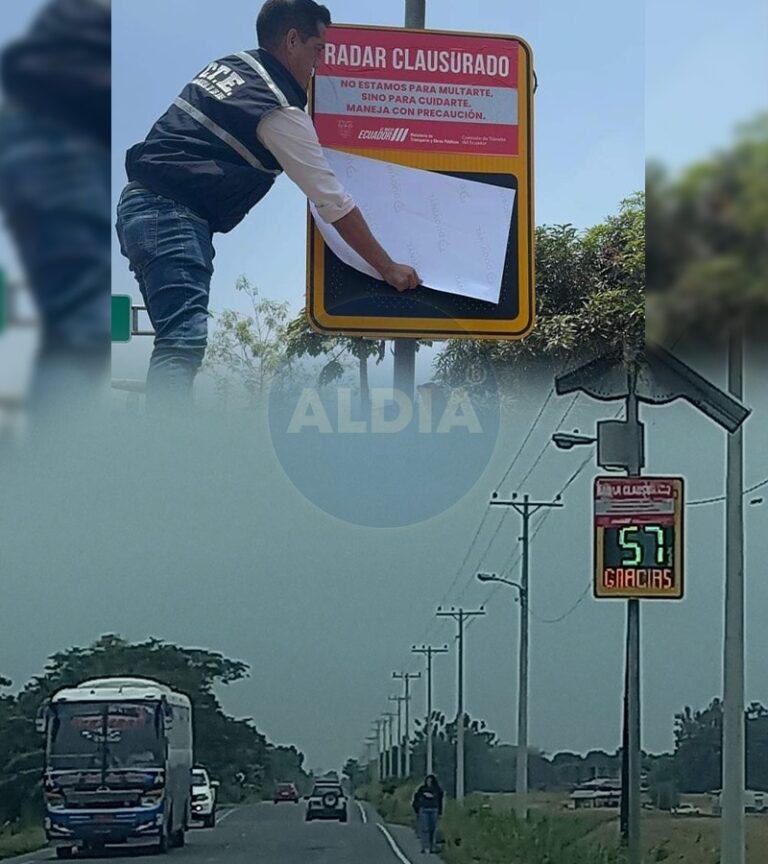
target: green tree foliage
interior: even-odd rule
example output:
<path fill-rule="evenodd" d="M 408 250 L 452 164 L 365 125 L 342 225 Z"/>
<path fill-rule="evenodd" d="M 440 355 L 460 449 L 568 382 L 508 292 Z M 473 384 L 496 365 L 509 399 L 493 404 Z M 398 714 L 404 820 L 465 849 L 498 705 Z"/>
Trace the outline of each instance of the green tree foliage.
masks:
<path fill-rule="evenodd" d="M 651 767 L 648 778 L 648 790 L 651 804 L 658 809 L 669 811 L 678 805 L 679 800 L 674 756 L 666 754 L 654 760 Z"/>
<path fill-rule="evenodd" d="M 216 320 L 216 328 L 209 342 L 204 365 L 214 378 L 222 391 L 226 390 L 233 381 L 244 387 L 253 405 L 257 404 L 266 393 L 275 376 L 289 365 L 287 353 L 289 306 L 260 296 L 257 288 L 244 276 L 240 276 L 236 283 L 236 290 L 248 298 L 251 308 L 247 315 L 229 309 L 221 313 Z"/>
<path fill-rule="evenodd" d="M 298 316 L 289 323 L 286 331 L 287 339 L 286 351 L 288 359 L 313 358 L 322 358 L 322 364 L 317 378 L 319 387 L 342 378 L 346 369 L 345 357 L 353 357 L 357 365 L 360 397 L 363 408 L 367 411 L 370 406 L 368 375 L 368 361 L 373 358 L 378 365 L 386 357 L 386 344 L 384 340 L 359 337 L 336 337 L 318 333 L 310 326 L 306 309 L 302 309 Z"/>
<path fill-rule="evenodd" d="M 184 693 L 192 699 L 196 761 L 205 765 L 222 784 L 221 792 L 225 798 L 239 800 L 249 795 L 270 795 L 274 783 L 280 780 L 304 784 L 307 776 L 303 768 L 304 756 L 293 747 L 281 747 L 270 744 L 250 718 L 236 719 L 225 713 L 215 692 L 216 688 L 244 679 L 248 674 L 248 666 L 243 662 L 229 659 L 218 653 L 197 648 L 185 648 L 155 638 L 132 644 L 116 635 L 105 635 L 87 648 L 74 647 L 51 656 L 44 672 L 28 683 L 17 696 L 0 696 L 0 820 L 19 818 L 26 802 L 34 801 L 38 791 L 43 762 L 42 742 L 34 729 L 34 719 L 39 706 L 59 688 L 75 685 L 90 677 L 133 676 L 153 678 Z"/>
<path fill-rule="evenodd" d="M 723 706 L 719 699 L 714 699 L 704 710 L 696 710 L 686 707 L 675 716 L 674 777 L 679 791 L 686 793 L 704 793 L 720 789 L 721 783 Z M 749 705 L 745 713 L 746 743 L 746 782 L 749 789 L 768 791 L 768 709 L 756 702 Z"/>
<path fill-rule="evenodd" d="M 579 358 L 586 359 L 609 352 L 634 352 L 643 345 L 645 326 L 645 198 L 641 192 L 622 202 L 618 213 L 584 232 L 580 232 L 571 225 L 540 226 L 536 232 L 536 266 L 537 322 L 532 334 L 520 341 L 451 340 L 435 360 L 438 379 L 451 384 L 467 380 L 467 371 L 486 359 L 490 360 L 502 385 L 515 383 L 533 368 Z"/>
<path fill-rule="evenodd" d="M 650 165 L 647 174 L 648 215 L 647 226 L 648 245 L 649 333 L 655 340 L 673 342 L 688 333 L 707 343 L 737 326 L 747 325 L 747 332 L 763 334 L 768 318 L 768 242 L 768 112 L 739 127 L 731 148 L 672 177 L 660 164 Z"/>

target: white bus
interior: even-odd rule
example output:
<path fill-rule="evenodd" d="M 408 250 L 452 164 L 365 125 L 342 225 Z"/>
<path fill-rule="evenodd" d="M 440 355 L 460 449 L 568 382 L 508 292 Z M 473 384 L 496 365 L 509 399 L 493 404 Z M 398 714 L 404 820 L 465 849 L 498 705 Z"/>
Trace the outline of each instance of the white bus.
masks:
<path fill-rule="evenodd" d="M 60 858 L 70 858 L 74 850 L 97 850 L 111 844 L 152 843 L 162 852 L 173 846 L 183 846 L 190 817 L 190 797 L 193 756 L 192 712 L 189 698 L 154 680 L 125 677 L 87 680 L 75 687 L 59 690 L 40 710 L 38 729 L 46 735 L 44 787 L 46 836 Z"/>

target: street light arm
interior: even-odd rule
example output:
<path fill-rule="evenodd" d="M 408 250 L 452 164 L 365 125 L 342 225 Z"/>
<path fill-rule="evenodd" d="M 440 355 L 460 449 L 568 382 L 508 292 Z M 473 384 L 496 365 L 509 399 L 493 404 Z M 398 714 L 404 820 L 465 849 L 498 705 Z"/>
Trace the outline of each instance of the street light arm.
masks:
<path fill-rule="evenodd" d="M 478 573 L 477 576 L 478 580 L 482 582 L 494 582 L 508 585 L 516 589 L 520 595 L 525 595 L 525 588 L 520 583 L 492 574 Z"/>

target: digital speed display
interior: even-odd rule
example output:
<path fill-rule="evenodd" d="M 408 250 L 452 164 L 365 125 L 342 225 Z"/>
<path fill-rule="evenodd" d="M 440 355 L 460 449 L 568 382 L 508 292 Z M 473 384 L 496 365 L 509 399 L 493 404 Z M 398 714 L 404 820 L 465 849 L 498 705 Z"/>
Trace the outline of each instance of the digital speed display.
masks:
<path fill-rule="evenodd" d="M 682 542 L 683 482 L 681 478 L 612 478 L 597 478 L 595 485 L 595 596 L 601 598 L 629 598 L 633 597 L 679 599 L 683 596 Z"/>

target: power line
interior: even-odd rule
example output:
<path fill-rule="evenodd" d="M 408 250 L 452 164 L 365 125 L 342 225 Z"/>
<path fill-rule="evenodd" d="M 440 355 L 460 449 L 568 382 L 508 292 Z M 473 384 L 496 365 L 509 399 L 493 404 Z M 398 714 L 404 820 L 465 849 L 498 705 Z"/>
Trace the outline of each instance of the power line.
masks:
<path fill-rule="evenodd" d="M 490 505 L 486 507 L 472 541 L 462 561 L 458 567 L 451 583 L 438 605 L 441 606 L 447 602 L 462 574 L 477 541 L 490 510 Z M 435 623 L 434 617 L 422 639 L 416 641 L 425 641 Z M 503 513 L 498 524 L 494 534 L 491 539 L 491 543 L 500 529 L 504 517 Z"/>
<path fill-rule="evenodd" d="M 544 456 L 551 446 L 551 440 L 548 439 L 543 445 L 539 454 L 520 482 L 519 486 L 523 487 Z M 581 394 L 576 393 L 566 410 L 558 424 L 556 431 L 560 431 L 575 405 Z"/>
<path fill-rule="evenodd" d="M 726 495 L 720 495 L 687 502 L 686 506 L 698 506 L 713 503 L 722 502 L 726 500 Z M 751 486 L 744 490 L 743 495 L 747 495 L 767 485 L 768 485 L 768 478 L 765 479 Z"/>
<path fill-rule="evenodd" d="M 504 484 L 518 460 L 524 449 L 534 432 L 536 427 L 548 405 L 555 393 L 555 388 L 553 384 L 534 421 L 520 445 L 516 453 L 501 480 L 497 486 L 497 490 Z"/>
<path fill-rule="evenodd" d="M 591 579 L 577 600 L 565 613 L 553 618 L 544 618 L 538 615 L 531 608 L 531 614 L 539 623 L 546 624 L 553 624 L 560 623 L 572 614 L 581 604 L 589 594 L 592 587 Z"/>

